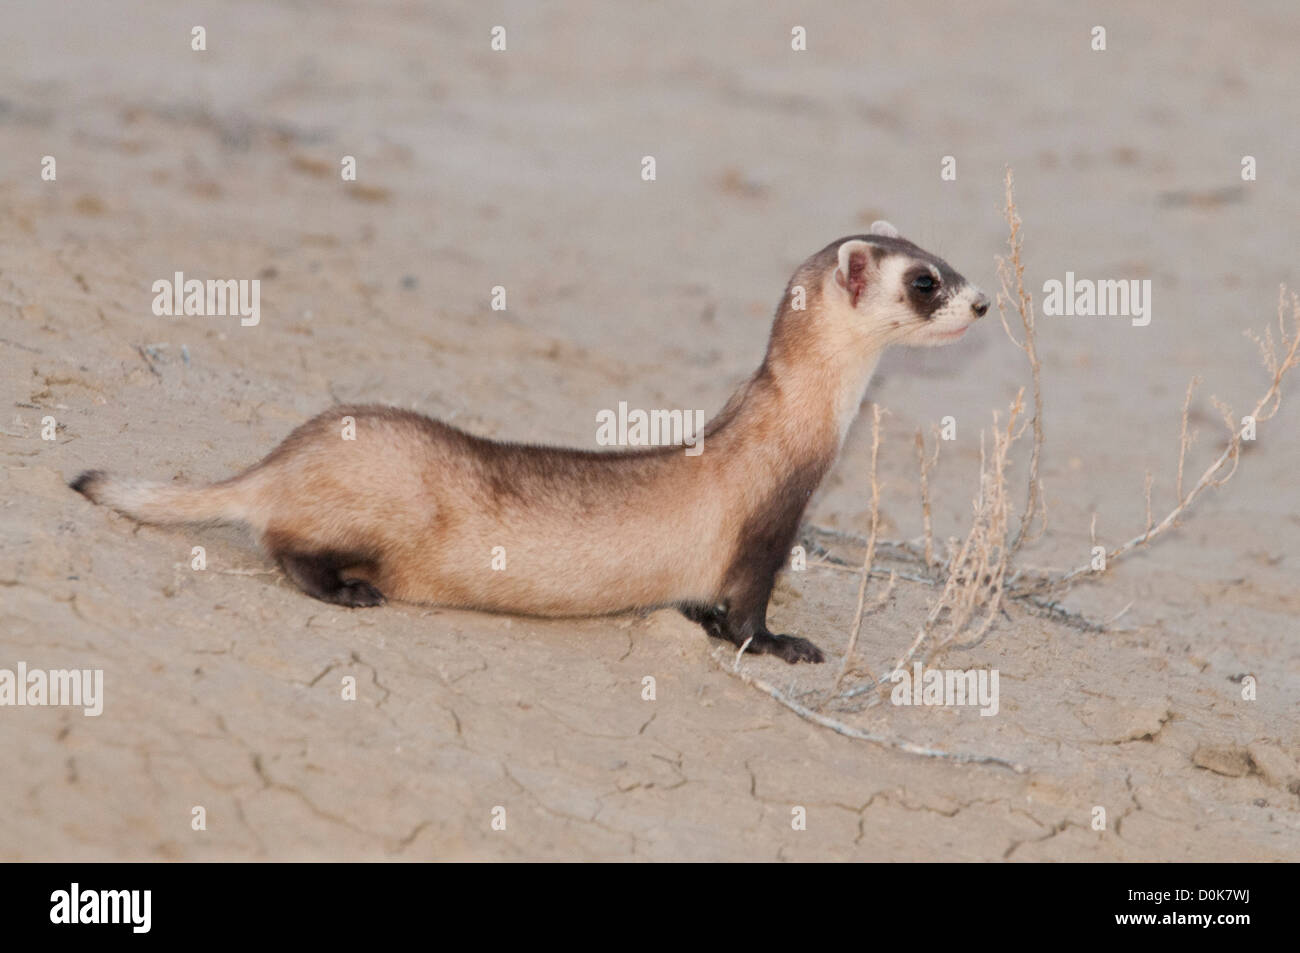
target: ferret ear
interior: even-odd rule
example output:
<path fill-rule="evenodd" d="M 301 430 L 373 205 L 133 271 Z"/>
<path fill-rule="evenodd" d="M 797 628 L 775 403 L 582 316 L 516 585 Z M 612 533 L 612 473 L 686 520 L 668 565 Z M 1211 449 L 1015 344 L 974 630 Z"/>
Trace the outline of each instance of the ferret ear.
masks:
<path fill-rule="evenodd" d="M 836 283 L 846 290 L 851 307 L 855 307 L 866 289 L 868 265 L 870 260 L 871 246 L 867 242 L 855 239 L 842 243 L 838 250 L 838 265 L 835 276 Z"/>
<path fill-rule="evenodd" d="M 884 220 L 877 220 L 872 223 L 869 230 L 869 234 L 889 238 L 899 238 L 900 234 L 897 228 L 889 222 Z"/>

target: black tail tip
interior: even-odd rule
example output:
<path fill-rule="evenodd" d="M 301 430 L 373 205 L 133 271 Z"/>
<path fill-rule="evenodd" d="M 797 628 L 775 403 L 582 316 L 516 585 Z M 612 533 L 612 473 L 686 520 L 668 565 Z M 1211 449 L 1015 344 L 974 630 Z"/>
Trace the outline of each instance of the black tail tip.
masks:
<path fill-rule="evenodd" d="M 89 499 L 94 500 L 93 492 L 95 487 L 106 475 L 103 470 L 89 470 L 82 473 L 69 483 L 69 487 L 85 496 Z"/>

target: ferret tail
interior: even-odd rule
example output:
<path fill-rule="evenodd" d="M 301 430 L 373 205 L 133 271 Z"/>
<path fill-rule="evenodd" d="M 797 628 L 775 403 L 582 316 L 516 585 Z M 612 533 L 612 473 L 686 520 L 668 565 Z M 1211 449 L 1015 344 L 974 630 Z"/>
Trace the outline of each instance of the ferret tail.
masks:
<path fill-rule="evenodd" d="M 253 486 L 247 474 L 219 483 L 203 486 L 176 485 L 116 477 L 100 470 L 89 470 L 80 475 L 68 485 L 97 504 L 104 505 L 143 523 L 162 524 L 249 522 L 253 514 Z"/>

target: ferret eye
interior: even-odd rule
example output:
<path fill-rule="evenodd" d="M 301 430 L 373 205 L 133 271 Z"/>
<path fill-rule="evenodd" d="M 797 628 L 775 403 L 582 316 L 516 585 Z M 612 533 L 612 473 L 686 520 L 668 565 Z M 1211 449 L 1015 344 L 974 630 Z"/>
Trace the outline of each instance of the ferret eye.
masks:
<path fill-rule="evenodd" d="M 930 275 L 926 274 L 918 277 L 912 282 L 912 287 L 917 291 L 924 294 L 928 294 L 934 292 L 938 287 L 938 282 Z"/>

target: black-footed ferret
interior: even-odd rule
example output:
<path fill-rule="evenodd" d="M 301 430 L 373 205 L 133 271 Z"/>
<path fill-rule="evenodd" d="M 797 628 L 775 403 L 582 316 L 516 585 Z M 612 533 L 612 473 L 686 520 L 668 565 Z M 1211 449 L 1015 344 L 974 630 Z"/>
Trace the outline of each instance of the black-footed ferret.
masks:
<path fill-rule="evenodd" d="M 989 299 L 943 261 L 902 238 L 889 223 L 876 222 L 869 234 L 838 240 L 807 259 L 794 274 L 776 315 L 764 362 L 704 430 L 707 452 L 691 457 L 679 447 L 597 452 L 490 441 L 413 412 L 378 406 L 340 406 L 306 422 L 252 469 L 217 484 L 197 487 L 147 483 L 88 470 L 70 485 L 89 498 L 145 523 L 244 523 L 252 528 L 289 578 L 309 596 L 352 608 L 396 600 L 540 616 L 589 616 L 643 608 L 676 607 L 715 637 L 793 662 L 824 660 L 810 640 L 769 632 L 765 615 L 776 575 L 786 560 L 807 502 L 837 456 L 882 351 L 891 344 L 934 346 L 955 340 L 988 309 Z M 344 416 L 355 419 L 355 439 L 342 440 Z M 505 569 L 493 569 L 493 557 L 504 558 Z"/>

